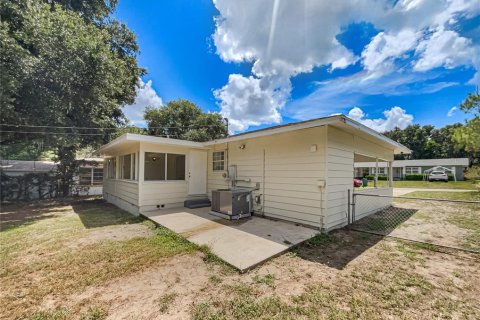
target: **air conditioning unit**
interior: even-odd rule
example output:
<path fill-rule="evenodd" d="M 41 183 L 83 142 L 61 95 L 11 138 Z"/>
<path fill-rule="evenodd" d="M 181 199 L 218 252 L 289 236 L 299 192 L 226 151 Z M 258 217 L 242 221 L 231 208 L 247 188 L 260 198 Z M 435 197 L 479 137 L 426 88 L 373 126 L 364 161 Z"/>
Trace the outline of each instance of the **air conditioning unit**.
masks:
<path fill-rule="evenodd" d="M 220 189 L 212 191 L 212 205 L 211 209 L 210 214 L 231 220 L 234 219 L 238 219 L 251 216 L 252 208 L 252 189 Z"/>

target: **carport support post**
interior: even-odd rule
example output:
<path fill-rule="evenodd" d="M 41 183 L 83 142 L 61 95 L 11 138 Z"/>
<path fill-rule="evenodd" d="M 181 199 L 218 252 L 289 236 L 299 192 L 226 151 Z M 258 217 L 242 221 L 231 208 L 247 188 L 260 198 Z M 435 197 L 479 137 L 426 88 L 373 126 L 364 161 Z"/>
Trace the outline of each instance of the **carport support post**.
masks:
<path fill-rule="evenodd" d="M 393 187 L 393 161 L 389 161 L 388 166 L 388 186 L 389 188 Z"/>
<path fill-rule="evenodd" d="M 374 188 L 377 188 L 378 186 L 378 158 L 375 158 L 376 162 L 375 172 L 374 181 Z"/>

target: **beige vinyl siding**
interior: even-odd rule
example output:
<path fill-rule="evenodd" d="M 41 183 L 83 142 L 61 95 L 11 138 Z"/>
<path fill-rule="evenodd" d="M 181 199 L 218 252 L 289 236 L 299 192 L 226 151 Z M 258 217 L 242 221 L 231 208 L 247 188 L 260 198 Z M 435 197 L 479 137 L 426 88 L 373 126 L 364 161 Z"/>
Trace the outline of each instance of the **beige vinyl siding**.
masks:
<path fill-rule="evenodd" d="M 322 197 L 322 190 L 318 185 L 318 180 L 325 180 L 325 127 L 316 127 L 277 135 L 234 142 L 214 145 L 209 152 L 208 161 L 208 189 L 210 194 L 211 190 L 228 187 L 228 181 L 222 177 L 222 173 L 212 171 L 212 157 L 214 151 L 228 149 L 226 170 L 231 165 L 237 165 L 237 178 L 242 181 L 249 178 L 250 182 L 241 181 L 237 182 L 237 186 L 254 187 L 258 184 L 259 189 L 254 191 L 254 195 L 260 195 L 263 203 L 254 205 L 254 211 L 258 215 L 288 220 L 319 227 L 320 226 L 322 209 L 321 202 L 325 208 L 325 201 Z M 312 153 L 310 149 L 312 145 L 317 145 L 317 150 Z M 238 148 L 244 144 L 246 149 Z"/>
<path fill-rule="evenodd" d="M 229 185 L 227 180 L 222 176 L 227 174 L 228 164 L 228 157 L 227 144 L 217 144 L 212 146 L 208 152 L 207 159 L 207 191 L 209 199 L 211 199 L 212 190 L 220 189 L 224 188 L 228 188 Z M 218 151 L 225 151 L 225 162 L 223 171 L 213 171 L 213 153 Z"/>
<path fill-rule="evenodd" d="M 138 215 L 139 211 L 138 203 L 139 197 L 139 192 L 138 183 L 135 181 L 118 180 L 112 179 L 104 180 L 103 189 L 103 195 L 105 200 L 109 202 L 114 204 L 130 213 Z"/>
<path fill-rule="evenodd" d="M 327 193 L 328 205 L 324 221 L 326 230 L 329 230 L 338 225 L 345 224 L 346 220 L 348 201 L 348 189 L 352 189 L 353 180 L 354 146 L 354 137 L 353 135 L 330 126 L 327 129 L 327 189 Z"/>
<path fill-rule="evenodd" d="M 140 212 L 177 207 L 182 207 L 184 202 L 188 197 L 188 182 L 189 160 L 189 152 L 191 149 L 187 147 L 172 146 L 160 145 L 142 142 L 140 146 L 141 153 L 150 152 L 161 153 L 182 154 L 186 156 L 185 158 L 186 164 L 185 163 L 186 171 L 185 180 L 155 181 L 144 181 L 144 176 L 139 176 L 141 195 L 139 202 Z M 140 174 L 144 175 L 144 167 Z M 141 161 L 144 161 L 144 157 L 141 157 Z"/>
<path fill-rule="evenodd" d="M 178 207 L 182 207 L 184 202 L 188 196 L 188 181 L 147 181 L 142 183 L 142 197 L 140 205 L 140 211 L 143 212 L 166 208 Z M 159 208 L 156 208 L 158 204 Z"/>
<path fill-rule="evenodd" d="M 109 179 L 104 182 L 104 192 L 114 195 L 124 200 L 125 201 L 134 205 L 138 205 L 138 183 L 134 181 L 116 180 Z"/>
<path fill-rule="evenodd" d="M 138 181 L 131 180 L 113 179 L 109 178 L 107 172 L 107 165 L 104 165 L 103 195 L 106 200 L 133 214 L 138 214 L 139 212 L 138 208 L 139 204 L 139 186 Z M 116 175 L 118 178 L 120 169 L 119 164 L 119 156 L 133 153 L 137 153 L 139 149 L 139 144 L 127 147 L 118 149 L 115 154 L 110 156 L 115 156 L 116 160 Z"/>
<path fill-rule="evenodd" d="M 371 142 L 355 135 L 332 126 L 328 126 L 327 131 L 328 142 L 327 143 L 327 191 L 328 207 L 326 216 L 324 221 L 326 230 L 330 230 L 343 225 L 347 224 L 348 208 L 348 190 L 353 190 L 354 166 L 354 154 L 357 153 L 375 158 L 376 157 L 389 161 L 393 160 L 393 151 Z M 378 207 L 384 207 L 380 203 Z"/>

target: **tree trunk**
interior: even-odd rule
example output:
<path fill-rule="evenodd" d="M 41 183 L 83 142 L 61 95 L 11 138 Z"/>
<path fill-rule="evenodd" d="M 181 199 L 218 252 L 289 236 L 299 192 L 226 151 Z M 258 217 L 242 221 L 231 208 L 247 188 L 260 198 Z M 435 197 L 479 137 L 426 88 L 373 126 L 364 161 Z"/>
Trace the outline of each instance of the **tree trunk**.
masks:
<path fill-rule="evenodd" d="M 57 158 L 59 162 L 57 169 L 58 175 L 60 182 L 60 191 L 62 196 L 65 197 L 69 195 L 71 185 L 73 184 L 74 180 L 75 173 L 77 173 L 78 165 L 75 159 L 76 153 L 76 148 L 73 146 L 66 147 L 59 147 L 57 151 Z"/>

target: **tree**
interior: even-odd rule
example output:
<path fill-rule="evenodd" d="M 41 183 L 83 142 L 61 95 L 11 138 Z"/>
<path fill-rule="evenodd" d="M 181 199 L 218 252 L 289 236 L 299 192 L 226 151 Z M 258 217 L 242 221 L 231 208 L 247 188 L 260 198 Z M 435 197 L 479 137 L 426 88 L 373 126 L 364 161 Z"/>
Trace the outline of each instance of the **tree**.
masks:
<path fill-rule="evenodd" d="M 407 159 L 456 158 L 461 157 L 472 157 L 471 153 L 464 149 L 459 149 L 457 145 L 452 139 L 457 128 L 463 128 L 462 124 L 456 123 L 458 124 L 448 125 L 442 128 L 437 129 L 430 125 L 422 126 L 417 124 L 408 126 L 404 129 L 394 128 L 396 129 L 383 133 L 388 137 L 406 146 L 412 150 L 412 154 L 407 156 L 405 155 L 396 155 L 394 158 L 398 160 Z"/>
<path fill-rule="evenodd" d="M 460 109 L 467 113 L 473 113 L 473 119 L 467 121 L 465 125 L 455 130 L 453 138 L 457 142 L 459 147 L 476 154 L 480 153 L 480 97 L 478 89 L 476 93 L 470 93 L 460 106 Z"/>
<path fill-rule="evenodd" d="M 126 122 L 120 107 L 133 103 L 135 96 L 135 87 L 144 70 L 137 65 L 136 57 L 138 50 L 134 34 L 123 25 L 108 17 L 117 1 L 58 0 L 54 1 L 19 0 L 15 1 L 1 1 L 0 6 L 0 64 L 1 72 L 0 100 L 2 104 L 1 123 L 11 125 L 2 127 L 1 144 L 15 144 L 19 141 L 24 141 L 26 135 L 31 143 L 42 143 L 44 147 L 53 149 L 60 164 L 60 177 L 63 184 L 63 192 L 66 196 L 76 170 L 75 154 L 78 149 L 103 143 L 109 139 L 111 131 L 75 129 L 81 127 L 115 128 Z M 33 129 L 26 127 L 11 127 L 14 125 L 52 126 L 49 128 Z M 60 130 L 51 127 L 68 127 Z"/>
<path fill-rule="evenodd" d="M 179 139 L 202 142 L 227 136 L 228 132 L 226 124 L 220 114 L 216 113 L 205 113 L 193 103 L 187 100 L 181 99 L 168 102 L 165 107 L 156 108 L 148 107 L 145 112 L 144 117 L 147 122 L 149 134 Z"/>

